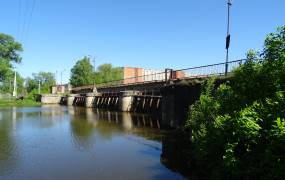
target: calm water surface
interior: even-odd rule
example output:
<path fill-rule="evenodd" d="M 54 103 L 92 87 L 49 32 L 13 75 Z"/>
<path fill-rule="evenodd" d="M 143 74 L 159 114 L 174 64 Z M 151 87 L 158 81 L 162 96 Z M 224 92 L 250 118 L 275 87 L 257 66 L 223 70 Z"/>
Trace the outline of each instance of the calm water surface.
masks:
<path fill-rule="evenodd" d="M 169 169 L 161 163 L 161 156 L 163 149 L 162 140 L 164 136 L 164 132 L 160 129 L 159 119 L 145 115 L 104 111 L 100 111 L 95 109 L 91 109 L 60 106 L 41 106 L 43 107 L 5 108 L 0 108 L 0 179 L 28 179 L 26 180 L 39 179 L 57 180 L 68 179 L 70 180 L 99 179 L 185 179 L 182 175 Z"/>

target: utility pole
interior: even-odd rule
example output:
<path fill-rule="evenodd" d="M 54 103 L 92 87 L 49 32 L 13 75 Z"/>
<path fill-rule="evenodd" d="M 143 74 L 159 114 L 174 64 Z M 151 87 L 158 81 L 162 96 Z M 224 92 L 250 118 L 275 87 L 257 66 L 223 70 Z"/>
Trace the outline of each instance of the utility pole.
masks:
<path fill-rule="evenodd" d="M 90 55 L 88 55 L 89 59 L 93 58 L 92 59 L 93 65 L 93 70 L 94 74 L 93 79 L 93 93 L 97 93 L 97 90 L 95 84 L 95 69 L 96 71 L 95 65 L 95 61 L 96 57 L 94 55 L 93 57 Z"/>
<path fill-rule="evenodd" d="M 228 73 L 228 57 L 230 42 L 230 8 L 232 4 L 232 0 L 228 0 L 227 7 L 227 29 L 226 44 L 226 57 L 225 72 L 226 77 Z"/>
<path fill-rule="evenodd" d="M 59 85 L 58 84 L 57 81 L 58 83 L 57 79 L 57 75 L 58 71 L 56 69 L 55 74 L 55 83 L 56 81 L 55 85 Z"/>
<path fill-rule="evenodd" d="M 13 96 L 13 97 L 17 97 L 17 84 L 16 73 L 16 69 L 15 72 L 14 77 L 14 81 L 13 94 L 12 92 Z"/>
<path fill-rule="evenodd" d="M 95 57 L 93 57 L 93 69 L 94 73 L 93 80 L 93 93 L 97 93 L 97 90 L 95 84 L 95 69 L 96 71 L 95 64 Z"/>
<path fill-rule="evenodd" d="M 39 79 L 38 84 L 38 94 L 42 93 L 41 92 L 41 81 Z"/>
<path fill-rule="evenodd" d="M 95 68 L 96 70 L 95 65 L 95 58 L 94 56 L 92 62 L 93 60 L 93 70 L 94 72 L 93 83 L 95 87 Z"/>
<path fill-rule="evenodd" d="M 61 72 L 61 86 L 62 84 L 62 70 Z"/>
<path fill-rule="evenodd" d="M 64 71 L 65 73 L 65 68 L 62 72 L 61 70 L 61 86 L 62 84 L 62 75 Z"/>

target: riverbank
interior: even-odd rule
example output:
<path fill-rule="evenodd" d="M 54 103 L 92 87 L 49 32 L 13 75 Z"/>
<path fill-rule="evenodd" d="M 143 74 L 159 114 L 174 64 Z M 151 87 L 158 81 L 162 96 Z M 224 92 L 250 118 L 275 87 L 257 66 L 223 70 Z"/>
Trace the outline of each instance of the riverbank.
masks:
<path fill-rule="evenodd" d="M 0 107 L 18 106 L 20 107 L 29 106 L 39 106 L 42 104 L 39 102 L 37 102 L 31 99 L 27 99 L 21 100 L 12 99 L 8 100 L 8 99 L 6 100 L 0 100 Z"/>

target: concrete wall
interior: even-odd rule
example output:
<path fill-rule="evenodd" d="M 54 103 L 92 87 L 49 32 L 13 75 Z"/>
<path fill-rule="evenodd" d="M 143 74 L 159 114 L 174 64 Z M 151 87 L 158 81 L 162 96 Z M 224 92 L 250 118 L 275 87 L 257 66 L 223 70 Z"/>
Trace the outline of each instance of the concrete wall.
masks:
<path fill-rule="evenodd" d="M 42 94 L 41 97 L 41 103 L 46 104 L 60 104 L 62 96 L 61 95 L 53 94 Z"/>
<path fill-rule="evenodd" d="M 187 114 L 189 109 L 189 106 L 192 104 L 199 98 L 201 90 L 201 85 L 202 84 L 199 83 L 195 84 L 175 84 L 166 86 L 161 89 L 162 97 L 162 105 L 161 109 L 162 117 L 162 125 L 167 126 L 173 127 L 177 127 L 182 126 L 187 118 Z"/>
<path fill-rule="evenodd" d="M 0 93 L 0 99 L 11 99 L 12 97 L 13 96 L 9 93 L 5 93 L 5 94 Z"/>

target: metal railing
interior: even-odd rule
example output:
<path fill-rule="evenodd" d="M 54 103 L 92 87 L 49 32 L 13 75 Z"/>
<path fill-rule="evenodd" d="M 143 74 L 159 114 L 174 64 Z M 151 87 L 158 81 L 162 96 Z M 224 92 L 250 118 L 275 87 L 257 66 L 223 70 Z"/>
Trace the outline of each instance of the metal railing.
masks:
<path fill-rule="evenodd" d="M 111 81 L 98 84 L 97 83 L 97 87 L 112 86 L 124 85 L 137 84 L 142 83 L 157 82 L 161 82 L 165 81 L 166 74 L 170 74 L 165 72 L 159 72 L 161 73 L 150 74 L 139 76 L 131 77 L 118 80 Z"/>
<path fill-rule="evenodd" d="M 219 63 L 215 64 L 196 67 L 189 68 L 178 70 L 173 71 L 171 80 L 172 79 L 184 79 L 201 78 L 213 76 L 220 76 L 225 75 L 225 71 L 226 63 Z M 247 59 L 240 59 L 242 60 L 237 60 L 228 62 L 228 73 L 232 72 L 234 69 L 242 65 L 246 60 Z"/>
<path fill-rule="evenodd" d="M 96 87 L 99 88 L 109 87 L 116 86 L 122 86 L 136 84 L 150 83 L 157 82 L 166 82 L 172 80 L 201 78 L 215 76 L 220 76 L 225 75 L 225 71 L 226 63 L 219 63 L 215 64 L 202 66 L 183 69 L 177 70 L 167 69 L 163 72 L 138 76 L 122 79 L 96 84 Z M 237 60 L 228 62 L 228 73 L 232 72 L 233 70 L 243 64 L 246 60 L 247 59 L 240 59 L 242 60 Z M 71 90 L 77 90 L 89 88 L 93 88 L 93 85 L 86 85 L 88 86 L 83 86 L 74 88 Z"/>

